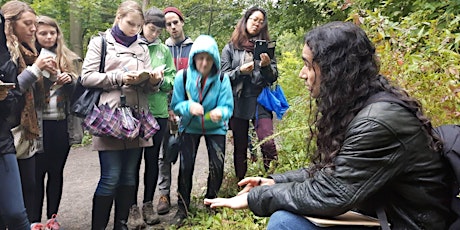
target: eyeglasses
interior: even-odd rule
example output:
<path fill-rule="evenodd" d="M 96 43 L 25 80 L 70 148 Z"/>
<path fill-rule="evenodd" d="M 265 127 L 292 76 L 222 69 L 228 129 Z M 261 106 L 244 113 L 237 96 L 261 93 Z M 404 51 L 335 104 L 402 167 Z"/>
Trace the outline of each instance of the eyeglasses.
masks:
<path fill-rule="evenodd" d="M 249 17 L 248 19 L 249 19 L 255 23 L 262 24 L 264 23 L 264 19 L 261 19 L 253 17 Z"/>
<path fill-rule="evenodd" d="M 171 27 L 172 23 L 173 25 L 177 25 L 179 22 L 179 20 L 175 20 L 171 22 L 167 22 L 166 25 L 167 27 Z"/>

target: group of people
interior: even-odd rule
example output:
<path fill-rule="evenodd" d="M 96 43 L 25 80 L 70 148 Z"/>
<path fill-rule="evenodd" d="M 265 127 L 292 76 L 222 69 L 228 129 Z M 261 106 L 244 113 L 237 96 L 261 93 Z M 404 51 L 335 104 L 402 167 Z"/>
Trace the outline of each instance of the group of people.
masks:
<path fill-rule="evenodd" d="M 216 42 L 211 36 L 201 35 L 194 41 L 183 33 L 184 15 L 176 7 L 168 7 L 163 10 L 153 7 L 143 12 L 137 1 L 124 1 L 119 7 L 112 27 L 91 40 L 79 74 L 77 66 L 79 57 L 65 47 L 61 30 L 54 19 L 37 15 L 27 4 L 19 1 L 9 1 L 2 6 L 0 53 L 1 81 L 16 84 L 0 86 L 0 180 L 4 186 L 0 191 L 0 229 L 39 229 L 43 229 L 41 220 L 44 191 L 44 178 L 47 173 L 47 229 L 60 229 L 56 220 L 62 189 L 62 174 L 70 146 L 81 138 L 78 121 L 69 111 L 72 88 L 80 74 L 83 86 L 103 89 L 98 105 L 107 104 L 112 110 L 120 106 L 122 94 L 126 99 L 126 105 L 134 112 L 149 112 L 157 121 L 160 128 L 152 138 L 119 139 L 106 136 L 93 136 L 93 148 L 98 151 L 101 174 L 93 199 L 91 229 L 105 229 L 115 202 L 114 229 L 136 228 L 145 223 L 154 225 L 160 221 L 154 210 L 153 197 L 158 183 L 160 196 L 156 211 L 161 215 L 170 211 L 171 161 L 165 156 L 171 129 L 179 115 L 180 166 L 178 180 L 178 210 L 171 222 L 180 227 L 188 215 L 195 160 L 201 137 L 205 138 L 209 162 L 209 173 L 204 204 L 211 207 L 249 208 L 257 215 L 270 217 L 268 229 L 319 229 L 306 216 L 336 216 L 352 209 L 371 216 L 383 211 L 382 229 L 387 221 L 393 229 L 445 229 L 449 223 L 449 211 L 444 201 L 449 191 L 447 184 L 448 175 L 439 154 L 443 142 L 433 133 L 430 121 L 423 114 L 420 103 L 381 75 L 374 46 L 362 29 L 350 22 L 333 22 L 317 27 L 305 35 L 302 57 L 304 65 L 298 76 L 306 83 L 309 95 L 317 104 L 311 136 L 317 139 L 311 166 L 295 171 L 272 175 L 268 178 L 246 177 L 249 125 L 251 121 L 260 140 L 273 134 L 273 114 L 258 103 L 257 98 L 263 88 L 278 80 L 276 59 L 264 53 L 254 58 L 254 40 L 270 40 L 266 11 L 258 7 L 249 8 L 238 22 L 229 42 L 220 53 Z M 234 198 L 217 198 L 222 183 L 226 145 L 226 133 L 230 127 L 234 137 L 234 164 L 236 175 L 243 190 Z M 142 224 L 131 218 L 130 211 L 137 209 L 137 196 L 142 155 L 145 161 Z M 261 146 L 266 170 L 277 158 L 276 145 L 272 139 Z M 18 128 L 32 150 L 21 155 L 13 134 Z M 403 102 L 406 106 L 396 103 L 372 100 L 379 93 L 385 93 Z M 164 27 L 171 36 L 163 43 L 158 38 Z M 134 73 L 144 69 L 150 73 L 147 78 L 140 78 Z M 105 53 L 105 63 L 101 63 L 101 53 Z M 332 229 L 350 229 L 349 225 Z"/>
<path fill-rule="evenodd" d="M 2 87 L 2 118 L 1 153 L 5 162 L 3 170 L 11 184 L 8 193 L 2 194 L 1 218 L 0 227 L 11 229 L 60 229 L 56 218 L 62 194 L 63 182 L 63 170 L 72 144 L 81 142 L 83 134 L 81 127 L 82 120 L 71 113 L 72 94 L 79 76 L 82 86 L 102 89 L 98 105 L 107 105 L 113 110 L 121 105 L 121 95 L 126 99 L 126 105 L 135 113 L 148 112 L 158 121 L 159 129 L 152 138 L 121 139 L 107 136 L 93 136 L 93 148 L 98 151 L 101 173 L 93 199 L 91 229 L 106 229 L 113 203 L 115 202 L 114 229 L 135 228 L 139 223 L 131 219 L 130 212 L 137 207 L 137 198 L 141 160 L 145 159 L 144 184 L 142 211 L 143 222 L 150 224 L 160 223 L 157 214 L 167 214 L 171 207 L 170 195 L 172 163 L 166 155 L 171 128 L 177 125 L 180 116 L 180 170 L 178 178 L 178 210 L 171 223 L 179 226 L 187 216 L 190 200 L 194 165 L 201 136 L 205 137 L 209 161 L 208 189 L 205 197 L 211 199 L 216 198 L 223 180 L 226 134 L 230 125 L 235 131 L 235 166 L 237 177 L 242 180 L 246 172 L 249 121 L 253 120 L 260 140 L 273 133 L 272 115 L 257 103 L 257 97 L 262 88 L 276 81 L 278 75 L 275 59 L 263 53 L 257 62 L 253 57 L 255 40 L 269 40 L 266 12 L 262 8 L 254 7 L 247 11 L 236 27 L 230 43 L 225 47 L 221 55 L 216 42 L 211 36 L 201 35 L 194 41 L 185 35 L 183 28 L 185 22 L 183 13 L 175 7 L 168 7 L 163 10 L 153 7 L 143 12 L 141 7 L 136 1 L 125 1 L 120 4 L 112 27 L 90 40 L 84 61 L 66 47 L 61 30 L 55 19 L 45 16 L 38 16 L 26 2 L 12 0 L 2 6 L 4 32 L 2 39 L 2 82 L 15 83 L 15 87 Z M 271 160 L 276 160 L 276 147 L 272 140 L 261 146 L 265 158 L 264 163 L 267 169 Z M 158 183 L 160 195 L 156 212 L 152 201 Z M 43 203 L 46 193 L 46 225 L 41 224 Z M 163 45 L 159 36 L 165 27 L 170 36 Z M 150 73 L 147 79 L 138 77 L 134 72 L 144 70 Z M 105 55 L 105 62 L 101 63 L 101 54 Z M 13 202 L 15 208 L 8 207 Z M 10 171 L 15 166 L 19 169 Z M 14 193 L 14 200 L 9 193 Z"/>

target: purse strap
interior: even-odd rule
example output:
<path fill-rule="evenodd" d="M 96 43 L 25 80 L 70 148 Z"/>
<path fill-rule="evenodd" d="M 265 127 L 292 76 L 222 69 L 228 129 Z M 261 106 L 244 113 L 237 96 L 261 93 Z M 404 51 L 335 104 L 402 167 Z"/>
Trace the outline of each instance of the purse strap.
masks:
<path fill-rule="evenodd" d="M 105 64 L 107 49 L 107 44 L 106 40 L 105 33 L 100 33 L 101 41 L 101 55 L 99 71 L 100 73 L 104 73 L 105 71 Z"/>

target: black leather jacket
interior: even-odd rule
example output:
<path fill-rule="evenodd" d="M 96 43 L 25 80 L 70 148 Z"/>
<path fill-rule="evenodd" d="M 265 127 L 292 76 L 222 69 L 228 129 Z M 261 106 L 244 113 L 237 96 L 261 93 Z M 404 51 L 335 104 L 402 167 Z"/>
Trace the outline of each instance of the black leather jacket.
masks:
<path fill-rule="evenodd" d="M 0 14 L 0 81 L 5 82 L 16 83 L 16 88 L 8 92 L 8 96 L 4 100 L 0 101 L 0 155 L 8 153 L 15 153 L 13 138 L 10 129 L 15 126 L 16 126 L 19 121 L 19 112 L 22 108 L 23 101 L 20 99 L 21 95 L 18 88 L 17 81 L 17 67 L 11 60 L 9 51 L 6 45 L 6 37 L 4 31 L 4 18 L 2 14 Z"/>
<path fill-rule="evenodd" d="M 255 118 L 256 106 L 259 119 L 260 118 L 272 118 L 272 113 L 264 109 L 264 107 L 257 103 L 257 98 L 264 87 L 270 85 L 277 80 L 278 76 L 277 64 L 275 58 L 271 59 L 271 64 L 265 67 L 260 67 L 259 61 L 256 61 L 254 70 L 251 75 L 241 74 L 239 67 L 243 64 L 244 56 L 246 51 L 235 49 L 232 43 L 228 43 L 222 50 L 221 61 L 221 66 L 222 72 L 227 73 L 229 76 L 231 81 L 234 100 L 234 104 L 233 117 L 249 120 Z"/>
<path fill-rule="evenodd" d="M 275 180 L 276 184 L 271 186 L 260 186 L 253 188 L 249 193 L 248 198 L 249 208 L 258 216 L 269 216 L 277 210 L 284 210 L 303 215 L 315 215 L 332 216 L 340 214 L 352 209 L 364 211 L 368 214 L 374 214 L 379 203 L 384 204 L 384 208 L 392 229 L 446 229 L 449 214 L 448 205 L 445 200 L 448 195 L 446 180 L 447 173 L 444 168 L 445 163 L 441 159 L 439 154 L 429 149 L 427 137 L 421 129 L 420 122 L 408 111 L 399 105 L 386 102 L 379 102 L 368 105 L 361 110 L 348 126 L 345 140 L 342 147 L 335 160 L 335 169 L 325 169 L 316 173 L 310 178 L 305 170 L 292 171 L 282 174 L 270 176 Z"/>

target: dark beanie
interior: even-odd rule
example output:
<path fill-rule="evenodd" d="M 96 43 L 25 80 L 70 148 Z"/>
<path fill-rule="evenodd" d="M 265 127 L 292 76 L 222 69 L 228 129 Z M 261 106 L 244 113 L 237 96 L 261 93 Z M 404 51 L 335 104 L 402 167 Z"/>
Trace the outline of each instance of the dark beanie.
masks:
<path fill-rule="evenodd" d="M 164 9 L 163 12 L 165 14 L 170 13 L 168 12 L 172 12 L 178 15 L 181 21 L 184 21 L 184 19 L 183 15 L 180 10 L 175 7 L 168 7 Z"/>
<path fill-rule="evenodd" d="M 144 16 L 145 24 L 151 23 L 158 27 L 163 28 L 165 28 L 165 20 L 164 13 L 159 9 L 155 7 L 152 7 L 145 11 Z"/>

